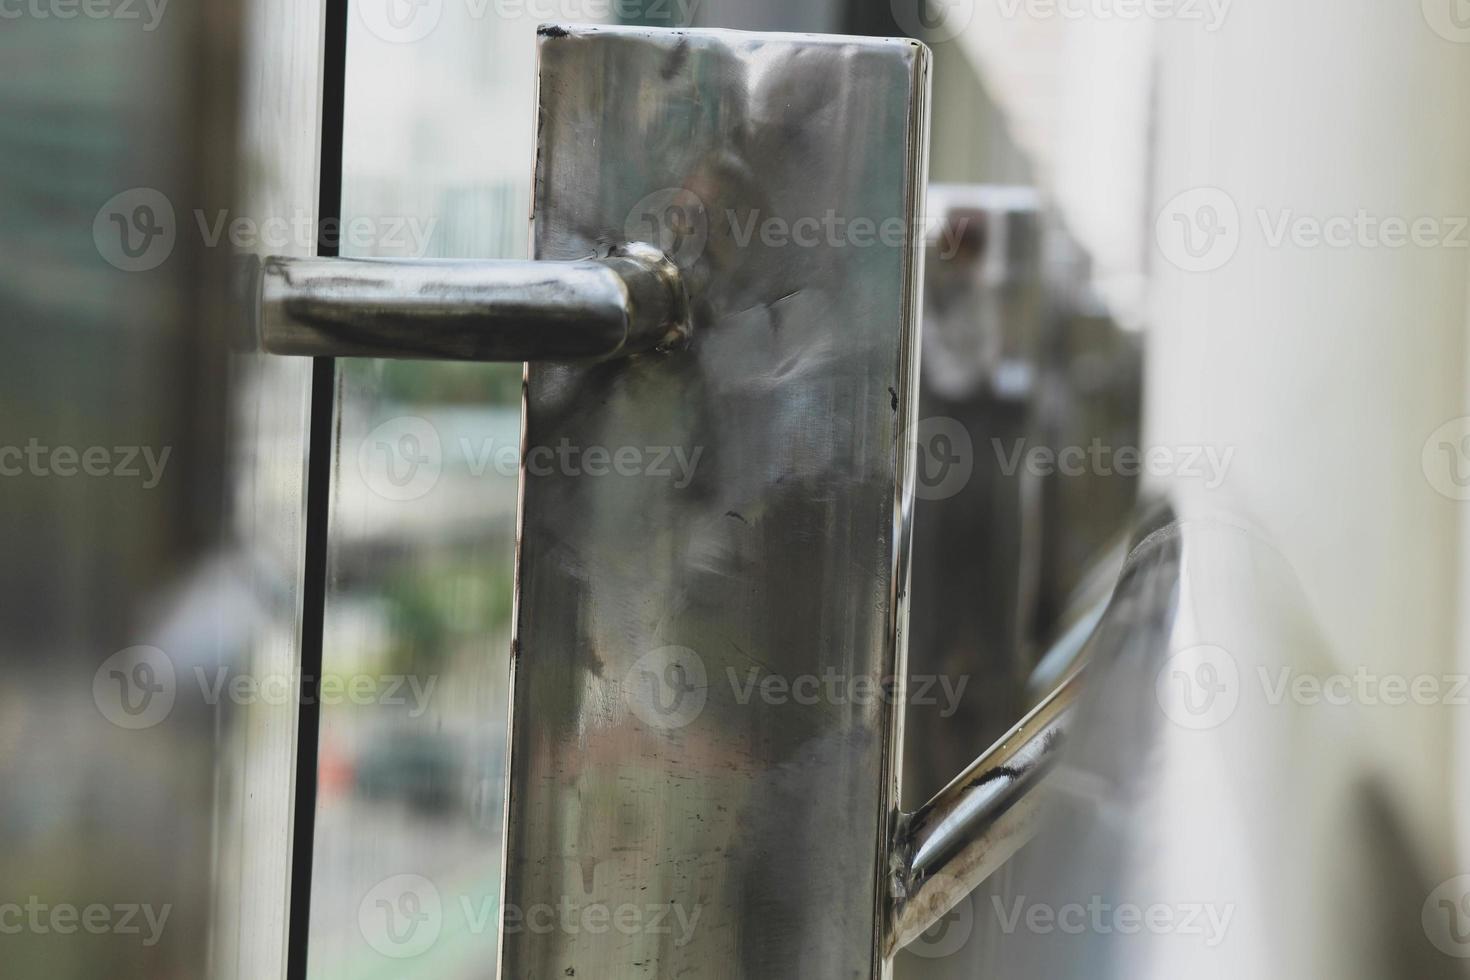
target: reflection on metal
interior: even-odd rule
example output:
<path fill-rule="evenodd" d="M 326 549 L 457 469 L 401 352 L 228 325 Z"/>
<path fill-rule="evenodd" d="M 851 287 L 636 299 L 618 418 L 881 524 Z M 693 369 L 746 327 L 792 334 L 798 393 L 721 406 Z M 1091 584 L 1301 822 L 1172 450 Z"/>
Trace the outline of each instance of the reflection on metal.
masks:
<path fill-rule="evenodd" d="M 1005 863 L 1039 831 L 1050 774 L 1074 728 L 1090 659 L 1116 657 L 1120 649 L 1136 650 L 1142 655 L 1161 657 L 1178 607 L 1178 559 L 1169 537 L 1173 512 L 1167 504 L 1156 504 L 1138 513 L 1131 537 L 1137 546 L 1113 578 L 1114 587 L 1100 610 L 1090 600 L 1042 661 L 1063 677 L 1058 685 L 1000 740 L 926 804 L 899 822 L 893 860 L 893 895 L 887 937 L 888 948 L 892 953 L 921 936 Z M 1102 562 L 1097 575 L 1116 567 L 1110 562 Z M 975 949 L 976 956 L 993 955 L 993 950 Z"/>
<path fill-rule="evenodd" d="M 1039 356 L 1044 308 L 1042 264 L 1045 221 L 1038 192 L 1028 187 L 942 184 L 931 187 L 927 199 L 930 222 L 925 277 L 923 378 L 926 390 L 943 399 L 958 402 L 982 396 L 1020 398 L 1028 393 Z"/>
<path fill-rule="evenodd" d="M 528 371 L 526 444 L 672 448 L 699 462 L 688 485 L 661 478 L 524 473 L 504 908 L 528 917 L 503 926 L 502 977 L 880 977 L 890 834 L 897 811 L 897 695 L 902 689 L 909 474 L 904 432 L 914 413 L 918 227 L 926 134 L 927 50 L 915 42 L 718 32 L 543 28 L 535 231 L 538 259 L 578 259 L 634 227 L 673 257 L 689 285 L 695 340 L 667 357 L 589 366 L 533 364 Z M 600 908 L 638 918 L 635 929 L 533 928 L 536 910 Z M 780 694 L 807 677 L 826 687 L 815 703 Z M 877 241 L 871 229 L 897 226 L 899 240 Z"/>
<path fill-rule="evenodd" d="M 501 260 L 431 261 L 273 257 L 264 264 L 259 318 L 262 347 L 274 354 L 481 361 L 598 360 L 676 346 L 689 338 L 687 301 L 677 268 L 654 247 L 636 244 L 617 249 L 603 258 L 555 263 Z"/>
<path fill-rule="evenodd" d="M 1107 608 L 1132 543 L 1130 536 L 1126 532 L 1117 534 L 1114 544 L 1103 550 L 1078 586 L 1072 592 L 1067 609 L 1049 625 L 1053 638 L 1026 680 L 1026 697 L 1028 705 L 1039 704 L 1075 666 L 1085 651 L 1086 646 Z"/>
<path fill-rule="evenodd" d="M 1001 737 L 1027 710 L 1022 683 L 1029 669 L 1027 643 L 1037 575 L 1039 480 L 1024 467 L 1006 468 L 1002 459 L 1033 436 L 1033 396 L 1039 356 L 1048 320 L 1042 270 L 1044 221 L 1037 192 L 1021 187 L 945 184 L 929 188 L 925 264 L 919 429 L 909 676 L 966 680 L 949 704 L 909 704 L 905 718 L 904 804 L 914 808 L 937 793 L 974 755 L 975 748 Z"/>
<path fill-rule="evenodd" d="M 1036 791 L 1058 755 L 1068 730 L 1071 712 L 1081 684 L 1081 672 L 1074 672 L 1023 720 L 939 794 L 900 825 L 895 848 L 894 899 L 888 933 L 888 950 L 900 948 L 924 933 L 1031 838 L 1035 832 L 1041 797 Z"/>
<path fill-rule="evenodd" d="M 910 810 L 942 790 L 955 770 L 969 761 L 973 745 L 999 738 L 1073 671 L 1117 581 L 1138 480 L 1110 471 L 1046 472 L 1029 464 L 1029 453 L 1139 445 L 1140 344 L 1117 328 L 1090 296 L 1088 261 L 1034 189 L 1012 186 L 941 184 L 929 188 L 920 407 L 909 670 L 915 684 L 949 681 L 951 698 L 906 706 L 903 801 Z M 980 831 L 977 866 L 961 885 L 950 875 L 921 884 L 917 900 L 901 877 L 895 888 L 901 943 L 912 937 L 914 923 L 951 904 L 1033 830 L 1040 799 L 1032 794 Z M 899 980 L 932 980 L 991 975 L 994 948 L 1005 936 L 989 934 L 938 960 L 920 946 L 894 964 Z M 967 901 L 987 905 L 1005 881 L 1001 876 L 986 881 Z M 956 459 L 966 463 L 961 480 L 954 477 Z"/>

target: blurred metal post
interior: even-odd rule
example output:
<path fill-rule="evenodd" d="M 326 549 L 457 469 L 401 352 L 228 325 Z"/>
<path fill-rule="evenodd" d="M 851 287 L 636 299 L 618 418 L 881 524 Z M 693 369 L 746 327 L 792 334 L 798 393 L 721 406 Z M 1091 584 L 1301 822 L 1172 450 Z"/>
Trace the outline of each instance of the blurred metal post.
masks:
<path fill-rule="evenodd" d="M 216 917 L 217 793 L 227 782 L 233 741 L 222 737 L 218 708 L 198 694 L 193 667 L 212 671 L 226 652 L 233 607 L 215 602 L 212 556 L 225 538 L 228 391 L 226 359 L 229 255 L 198 234 L 196 215 L 234 214 L 242 4 L 226 1 L 202 5 L 106 6 L 81 12 L 40 4 L 10 7 L 0 37 L 8 88 L 0 110 L 0 152 L 8 175 L 0 190 L 0 327 L 7 355 L 0 359 L 0 537 L 7 543 L 0 567 L 0 779 L 6 788 L 0 807 L 0 903 L 33 908 L 17 933 L 7 926 L 0 955 L 7 976 L 144 978 L 218 975 L 211 956 L 226 942 Z"/>

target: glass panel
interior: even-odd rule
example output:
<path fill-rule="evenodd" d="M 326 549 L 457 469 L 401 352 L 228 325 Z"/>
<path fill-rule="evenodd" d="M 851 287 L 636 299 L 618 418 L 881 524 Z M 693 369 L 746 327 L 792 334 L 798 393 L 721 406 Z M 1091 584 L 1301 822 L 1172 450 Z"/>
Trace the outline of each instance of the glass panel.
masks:
<path fill-rule="evenodd" d="M 217 692 L 219 734 L 228 764 L 218 783 L 215 976 L 243 980 L 284 977 L 289 908 L 298 708 L 294 696 L 301 669 L 306 473 L 312 366 L 308 359 L 239 352 L 231 360 L 230 546 L 219 577 L 221 622 L 229 622 L 218 661 L 203 683 Z M 316 252 L 325 0 L 250 0 L 245 12 L 241 104 L 241 198 L 235 222 L 239 251 L 252 255 L 310 255 Z"/>
<path fill-rule="evenodd" d="M 496 975 L 503 779 L 520 426 L 521 366 L 339 359 L 337 438 L 333 472 L 309 972 L 315 978 L 431 977 L 440 980 Z M 526 257 L 535 100 L 535 18 L 506 19 L 490 4 L 399 5 L 413 16 L 393 20 L 392 0 L 354 4 L 349 31 L 344 137 L 343 256 Z"/>

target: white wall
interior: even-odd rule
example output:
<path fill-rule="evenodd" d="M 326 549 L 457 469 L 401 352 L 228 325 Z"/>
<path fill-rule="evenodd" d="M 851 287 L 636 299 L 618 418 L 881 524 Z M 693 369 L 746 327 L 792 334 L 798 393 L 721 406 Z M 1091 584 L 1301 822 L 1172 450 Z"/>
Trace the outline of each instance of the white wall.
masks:
<path fill-rule="evenodd" d="M 1193 479 L 1160 480 L 1188 500 L 1188 511 L 1228 508 L 1272 534 L 1297 572 L 1343 670 L 1414 676 L 1469 670 L 1462 605 L 1470 530 L 1448 468 L 1435 439 L 1423 460 L 1425 442 L 1446 422 L 1470 414 L 1467 403 L 1466 304 L 1470 233 L 1452 219 L 1470 214 L 1470 17 L 1461 0 L 977 0 L 958 40 L 971 53 L 1048 192 L 1098 263 L 1105 294 L 1125 318 L 1149 330 L 1147 441 L 1168 446 L 1207 445 L 1234 453 L 1224 486 L 1209 493 Z M 1363 710 L 1374 766 L 1403 805 L 1431 874 L 1470 871 L 1470 829 L 1455 858 L 1452 799 L 1470 799 L 1470 775 L 1451 750 L 1455 724 L 1470 732 L 1470 707 L 1377 706 Z M 1381 235 L 1349 228 L 1349 247 L 1270 242 L 1283 219 L 1355 219 L 1361 210 L 1377 218 L 1435 219 L 1430 237 L 1454 239 L 1445 245 L 1383 247 Z M 1196 245 L 1211 206 L 1224 234 L 1198 259 L 1181 250 L 1181 220 L 1193 223 Z"/>
<path fill-rule="evenodd" d="M 1319 219 L 1359 214 L 1442 219 L 1470 215 L 1470 48 L 1435 34 L 1420 4 L 1366 0 L 1237 3 L 1213 34 L 1182 23 L 1162 23 L 1158 36 L 1153 213 L 1165 212 L 1150 269 L 1147 431 L 1151 443 L 1235 446 L 1233 464 L 1221 491 L 1201 494 L 1192 480 L 1177 481 L 1197 510 L 1222 505 L 1243 511 L 1269 531 L 1295 567 L 1344 671 L 1440 675 L 1466 666 L 1457 653 L 1462 504 L 1435 490 L 1446 474 L 1421 462 L 1421 448 L 1442 423 L 1466 414 L 1465 323 L 1470 232 L 1445 220 L 1434 235 L 1454 233 L 1458 246 L 1377 247 L 1354 232 L 1351 247 L 1273 245 L 1262 227 L 1262 208 L 1274 230 L 1287 212 Z M 1378 769 L 1404 807 L 1433 874 L 1455 872 L 1451 790 L 1466 782 L 1464 768 L 1452 766 L 1452 721 L 1467 708 L 1374 705 L 1365 709 Z M 1197 273 L 1180 270 L 1177 216 L 1198 222 L 1200 203 L 1215 203 L 1228 231 Z M 1218 187 L 1239 212 L 1234 219 L 1217 192 L 1169 206 L 1176 194 L 1196 187 Z M 1239 244 L 1226 261 L 1232 233 Z"/>

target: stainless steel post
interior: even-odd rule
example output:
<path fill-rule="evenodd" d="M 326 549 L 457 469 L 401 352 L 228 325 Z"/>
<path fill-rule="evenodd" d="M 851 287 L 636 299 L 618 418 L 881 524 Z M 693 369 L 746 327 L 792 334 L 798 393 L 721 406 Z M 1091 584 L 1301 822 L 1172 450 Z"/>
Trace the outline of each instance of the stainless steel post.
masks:
<path fill-rule="evenodd" d="M 501 970 L 503 977 L 879 978 L 887 970 L 882 944 L 897 796 L 912 456 L 907 431 L 914 417 L 928 75 L 928 51 L 915 41 L 646 29 L 543 29 L 535 228 L 538 259 L 571 259 L 632 228 L 671 255 L 689 286 L 695 341 L 669 356 L 590 366 L 532 364 L 527 373 L 526 446 L 661 450 L 687 465 L 666 475 L 590 477 L 557 467 L 524 474 Z M 580 927 L 599 908 L 624 919 L 601 930 Z"/>
<path fill-rule="evenodd" d="M 273 353 L 527 361 L 513 697 L 500 975 L 507 977 L 887 977 L 895 945 L 925 929 L 1029 834 L 1032 790 L 1046 768 L 1075 689 L 1065 687 L 913 818 L 900 813 L 899 765 L 903 711 L 929 59 L 917 41 L 629 28 L 542 28 L 534 262 L 454 264 L 271 259 L 264 270 L 259 321 L 262 345 Z M 657 348 L 661 356 L 598 361 Z"/>

